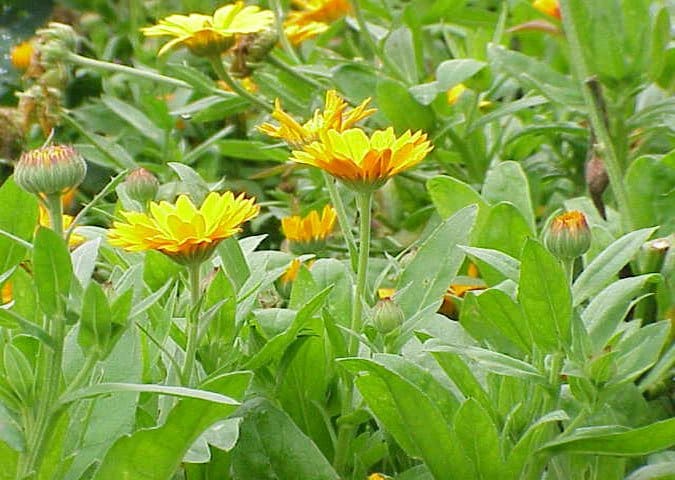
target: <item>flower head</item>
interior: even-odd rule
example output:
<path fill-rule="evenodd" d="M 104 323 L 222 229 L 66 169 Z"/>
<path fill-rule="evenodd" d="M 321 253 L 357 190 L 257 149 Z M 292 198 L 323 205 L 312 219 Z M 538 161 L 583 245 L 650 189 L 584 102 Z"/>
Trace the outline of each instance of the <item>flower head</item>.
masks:
<path fill-rule="evenodd" d="M 313 211 L 305 217 L 295 216 L 286 217 L 281 220 L 283 235 L 290 241 L 292 246 L 301 253 L 314 251 L 321 248 L 327 237 L 332 233 L 336 220 L 336 212 L 333 207 L 326 205 L 323 210 L 320 217 L 317 211 Z"/>
<path fill-rule="evenodd" d="M 4 283 L 0 289 L 0 305 L 9 304 L 13 299 L 13 288 L 12 283 L 8 281 Z"/>
<path fill-rule="evenodd" d="M 291 22 L 284 22 L 284 32 L 289 41 L 294 45 L 298 45 L 307 40 L 315 37 L 323 33 L 328 29 L 328 24 L 321 22 L 316 22 L 313 21 L 302 24 Z"/>
<path fill-rule="evenodd" d="M 561 18 L 561 13 L 559 4 L 558 0 L 535 0 L 532 5 L 536 9 L 545 14 L 558 19 L 559 21 Z"/>
<path fill-rule="evenodd" d="M 168 36 L 175 37 L 163 46 L 159 52 L 160 56 L 174 47 L 185 45 L 194 55 L 203 56 L 217 55 L 231 47 L 237 34 L 245 34 L 258 32 L 267 28 L 274 23 L 274 14 L 268 10 L 262 10 L 257 6 L 245 6 L 241 0 L 236 3 L 219 8 L 212 16 L 200 14 L 180 15 L 172 15 L 163 19 L 156 25 L 141 29 L 146 36 Z"/>
<path fill-rule="evenodd" d="M 15 181 L 25 190 L 36 195 L 47 196 L 57 194 L 61 195 L 76 187 L 83 181 L 86 174 L 86 162 L 73 147 L 65 145 L 51 145 L 23 153 L 15 168 Z"/>
<path fill-rule="evenodd" d="M 110 245 L 121 247 L 129 251 L 157 250 L 181 264 L 190 264 L 208 259 L 219 242 L 241 231 L 241 224 L 255 217 L 259 212 L 259 206 L 254 203 L 254 199 L 246 199 L 243 194 L 235 198 L 231 191 L 221 194 L 211 192 L 198 210 L 186 195 L 180 195 L 175 204 L 164 202 L 150 202 L 149 213 L 129 212 L 121 212 L 127 221 L 115 222 L 109 234 Z"/>
<path fill-rule="evenodd" d="M 160 185 L 158 179 L 150 172 L 143 168 L 137 168 L 128 175 L 124 182 L 124 186 L 129 197 L 144 205 L 148 202 L 154 200 Z"/>
<path fill-rule="evenodd" d="M 291 262 L 288 267 L 285 271 L 281 278 L 282 285 L 285 285 L 292 282 L 296 279 L 302 265 L 302 261 L 298 258 L 294 258 Z"/>
<path fill-rule="evenodd" d="M 579 211 L 569 211 L 555 217 L 551 223 L 544 237 L 544 241 L 546 246 L 550 252 L 560 259 L 572 259 L 581 256 L 590 248 L 591 238 L 591 232 L 584 214 Z"/>
<path fill-rule="evenodd" d="M 33 45 L 30 41 L 26 41 L 14 46 L 11 50 L 10 55 L 10 59 L 13 66 L 17 69 L 22 71 L 27 70 L 30 64 L 34 51 Z"/>
<path fill-rule="evenodd" d="M 371 191 L 380 187 L 391 177 L 420 163 L 430 151 L 432 147 L 425 134 L 419 131 L 413 133 L 408 131 L 396 138 L 393 128 L 375 131 L 369 138 L 361 129 L 351 129 L 341 132 L 333 130 L 320 134 L 320 140 L 305 147 L 303 151 L 294 150 L 292 160 L 297 162 L 314 166 L 324 170 L 357 191 Z"/>
<path fill-rule="evenodd" d="M 299 25 L 305 25 L 312 22 L 331 22 L 344 16 L 351 11 L 351 6 L 348 0 L 293 0 L 293 3 L 298 9 L 289 13 L 287 22 Z"/>
<path fill-rule="evenodd" d="M 302 125 L 281 109 L 280 100 L 276 100 L 272 117 L 279 122 L 279 126 L 266 123 L 258 127 L 260 131 L 274 138 L 281 138 L 294 148 L 302 148 L 306 145 L 319 139 L 321 133 L 332 129 L 341 132 L 354 126 L 357 122 L 366 117 L 373 114 L 376 110 L 368 107 L 370 99 L 366 99 L 356 108 L 347 111 L 348 105 L 335 90 L 329 90 L 326 94 L 324 111 L 316 110 L 312 118 Z"/>

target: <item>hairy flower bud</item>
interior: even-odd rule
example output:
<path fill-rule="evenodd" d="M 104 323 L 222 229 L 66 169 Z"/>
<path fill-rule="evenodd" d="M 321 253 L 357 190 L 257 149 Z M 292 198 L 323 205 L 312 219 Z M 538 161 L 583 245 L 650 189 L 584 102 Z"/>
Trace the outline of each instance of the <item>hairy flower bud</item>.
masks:
<path fill-rule="evenodd" d="M 544 237 L 545 244 L 548 250 L 560 259 L 567 260 L 576 258 L 587 252 L 590 247 L 591 239 L 591 233 L 585 215 L 579 211 L 570 211 L 557 216 L 553 220 L 549 228 Z"/>
<path fill-rule="evenodd" d="M 404 322 L 404 313 L 398 304 L 391 298 L 388 297 L 378 301 L 374 308 L 373 317 L 373 322 L 375 327 L 381 334 L 386 335 L 397 329 Z"/>
<path fill-rule="evenodd" d="M 38 195 L 47 196 L 57 194 L 62 194 L 69 190 L 77 187 L 83 180 L 86 174 L 86 162 L 73 147 L 64 145 L 52 145 L 24 153 L 15 167 L 14 175 L 16 183 L 28 192 Z"/>
<path fill-rule="evenodd" d="M 155 199 L 160 185 L 158 179 L 150 172 L 143 168 L 138 168 L 131 172 L 127 177 L 124 183 L 125 189 L 130 198 L 137 201 L 143 205 Z"/>

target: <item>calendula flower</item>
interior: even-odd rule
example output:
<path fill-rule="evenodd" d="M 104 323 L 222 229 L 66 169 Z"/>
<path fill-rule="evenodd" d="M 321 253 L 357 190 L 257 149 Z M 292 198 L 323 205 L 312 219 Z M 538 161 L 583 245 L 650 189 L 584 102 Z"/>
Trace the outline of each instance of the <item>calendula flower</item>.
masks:
<path fill-rule="evenodd" d="M 149 213 L 129 212 L 121 212 L 126 221 L 116 221 L 109 233 L 109 241 L 111 245 L 121 247 L 129 251 L 138 252 L 148 250 L 156 250 L 168 256 L 175 261 L 182 264 L 191 264 L 208 260 L 219 242 L 239 232 L 243 223 L 255 217 L 259 212 L 259 206 L 254 203 L 254 199 L 245 199 L 243 193 L 235 198 L 231 191 L 220 194 L 213 192 L 208 195 L 199 210 L 186 195 L 180 195 L 175 204 L 164 202 L 149 202 Z"/>
<path fill-rule="evenodd" d="M 62 195 L 78 186 L 84 180 L 87 168 L 84 160 L 73 147 L 66 145 L 50 145 L 44 147 L 25 152 L 21 157 L 14 170 L 14 177 L 17 184 L 30 193 L 42 196 Z"/>
<path fill-rule="evenodd" d="M 455 318 L 457 316 L 459 308 L 458 300 L 464 297 L 469 291 L 483 290 L 487 287 L 482 284 L 476 283 L 474 284 L 451 284 L 448 288 L 443 298 L 443 301 L 438 311 L 439 312 L 451 318 Z"/>
<path fill-rule="evenodd" d="M 289 41 L 294 45 L 298 45 L 307 40 L 315 37 L 323 33 L 328 29 L 328 24 L 321 22 L 311 22 L 300 24 L 286 21 L 284 24 L 284 32 Z"/>
<path fill-rule="evenodd" d="M 47 210 L 40 204 L 39 209 L 38 225 L 44 227 L 51 228 L 51 221 Z M 85 237 L 77 233 L 73 232 L 68 239 L 68 244 L 69 248 L 73 249 L 85 242 Z M 69 229 L 74 219 L 72 215 L 62 214 L 62 225 L 64 230 Z"/>
<path fill-rule="evenodd" d="M 449 89 L 446 91 L 447 103 L 450 105 L 455 105 L 461 96 L 467 89 L 465 85 L 460 83 Z"/>
<path fill-rule="evenodd" d="M 293 0 L 293 5 L 298 9 L 289 13 L 288 22 L 300 25 L 306 25 L 312 22 L 323 22 L 328 23 L 343 17 L 351 11 L 351 6 L 348 0 Z"/>
<path fill-rule="evenodd" d="M 326 239 L 333 231 L 337 216 L 333 207 L 326 205 L 323 209 L 320 217 L 317 211 L 312 211 L 306 217 L 296 216 L 285 217 L 281 221 L 283 234 L 289 240 L 292 248 L 300 253 L 315 251 L 320 249 L 323 245 Z"/>
<path fill-rule="evenodd" d="M 397 291 L 393 288 L 379 288 L 377 291 L 378 297 L 381 301 L 388 298 L 392 298 L 396 292 Z"/>
<path fill-rule="evenodd" d="M 283 139 L 293 148 L 301 148 L 319 138 L 320 133 L 330 130 L 343 131 L 352 127 L 359 121 L 373 114 L 376 110 L 368 107 L 371 98 L 366 99 L 356 108 L 348 110 L 348 105 L 335 90 L 329 90 L 326 94 L 324 111 L 317 109 L 311 119 L 303 124 L 299 123 L 282 110 L 279 98 L 275 102 L 275 108 L 271 116 L 279 122 L 279 126 L 266 123 L 258 127 L 260 131 L 272 137 Z"/>
<path fill-rule="evenodd" d="M 146 36 L 168 36 L 175 37 L 163 46 L 159 52 L 160 56 L 175 47 L 184 45 L 194 54 L 200 56 L 210 56 L 217 55 L 231 47 L 234 42 L 235 35 L 241 34 L 256 33 L 269 27 L 274 21 L 274 14 L 268 10 L 262 10 L 257 6 L 246 6 L 241 1 L 222 7 L 216 10 L 212 16 L 200 14 L 180 15 L 172 15 L 163 19 L 156 25 L 141 29 Z"/>
<path fill-rule="evenodd" d="M 320 140 L 309 145 L 302 150 L 293 151 L 292 161 L 317 167 L 327 172 L 354 190 L 365 192 L 379 188 L 391 177 L 420 163 L 430 151 L 432 147 L 425 134 L 419 131 L 413 133 L 408 131 L 397 138 L 392 127 L 376 131 L 369 137 L 360 129 L 351 129 L 340 132 L 334 129 L 320 134 Z"/>
<path fill-rule="evenodd" d="M 532 5 L 536 9 L 545 14 L 561 20 L 561 13 L 559 4 L 558 0 L 535 0 Z"/>
<path fill-rule="evenodd" d="M 27 70 L 30 64 L 32 56 L 34 51 L 34 47 L 30 41 L 26 41 L 14 46 L 11 50 L 10 55 L 10 59 L 13 66 L 17 69 L 22 71 Z"/>
<path fill-rule="evenodd" d="M 302 265 L 302 261 L 298 258 L 294 258 L 291 262 L 286 270 L 280 279 L 283 285 L 293 282 L 296 279 Z"/>

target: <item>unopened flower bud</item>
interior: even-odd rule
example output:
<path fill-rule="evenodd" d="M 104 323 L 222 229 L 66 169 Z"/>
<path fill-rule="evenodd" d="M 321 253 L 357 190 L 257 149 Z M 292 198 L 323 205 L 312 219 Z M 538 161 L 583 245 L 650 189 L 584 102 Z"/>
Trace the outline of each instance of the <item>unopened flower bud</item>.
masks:
<path fill-rule="evenodd" d="M 376 328 L 381 334 L 386 335 L 397 329 L 404 322 L 404 313 L 398 304 L 392 298 L 386 298 L 378 301 L 374 308 L 373 317 L 373 322 Z"/>
<path fill-rule="evenodd" d="M 638 262 L 640 269 L 640 273 L 644 274 L 660 272 L 663 266 L 667 254 L 671 246 L 671 238 L 660 238 L 645 243 L 642 247 L 638 258 Z"/>
<path fill-rule="evenodd" d="M 63 193 L 80 185 L 86 174 L 86 162 L 73 147 L 64 145 L 52 145 L 24 153 L 15 167 L 14 177 L 17 184 L 30 193 L 46 196 Z"/>
<path fill-rule="evenodd" d="M 127 194 L 131 199 L 135 200 L 144 205 L 155 199 L 159 188 L 159 180 L 150 172 L 143 168 L 138 168 L 129 174 L 124 183 Z"/>
<path fill-rule="evenodd" d="M 57 63 L 64 59 L 67 55 L 76 51 L 78 46 L 79 38 L 72 26 L 56 22 L 51 22 L 48 27 L 37 31 L 37 33 L 42 40 L 38 47 L 41 55 L 41 60 L 45 65 L 50 64 Z"/>
<path fill-rule="evenodd" d="M 250 39 L 248 43 L 246 54 L 246 60 L 249 62 L 261 62 L 274 47 L 278 41 L 279 35 L 277 29 L 270 27 L 257 33 L 247 35 Z"/>
<path fill-rule="evenodd" d="M 558 258 L 564 260 L 574 259 L 586 253 L 590 247 L 591 241 L 591 232 L 584 214 L 579 211 L 570 211 L 557 216 L 553 220 L 549 228 L 544 237 L 545 244 L 548 250 Z"/>

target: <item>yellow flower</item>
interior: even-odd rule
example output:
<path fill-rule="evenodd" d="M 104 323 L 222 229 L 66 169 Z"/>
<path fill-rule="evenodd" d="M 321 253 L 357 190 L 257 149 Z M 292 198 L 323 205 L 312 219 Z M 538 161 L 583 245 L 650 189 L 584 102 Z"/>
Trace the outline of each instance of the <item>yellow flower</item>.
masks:
<path fill-rule="evenodd" d="M 461 96 L 467 89 L 465 85 L 460 83 L 448 89 L 446 93 L 447 97 L 447 103 L 450 105 L 455 105 Z"/>
<path fill-rule="evenodd" d="M 348 0 L 293 0 L 293 4 L 299 9 L 290 13 L 288 19 L 288 23 L 293 23 L 299 25 L 305 25 L 312 22 L 331 22 L 344 16 L 352 10 Z"/>
<path fill-rule="evenodd" d="M 321 22 L 309 22 L 304 24 L 300 24 L 286 21 L 284 24 L 284 32 L 289 41 L 294 45 L 297 45 L 307 40 L 315 37 L 323 33 L 328 29 L 328 24 Z"/>
<path fill-rule="evenodd" d="M 379 473 L 374 473 L 370 475 L 369 475 L 367 479 L 368 480 L 386 480 L 386 477 L 383 475 Z"/>
<path fill-rule="evenodd" d="M 324 111 L 316 110 L 312 118 L 303 124 L 298 123 L 292 117 L 282 110 L 279 99 L 276 100 L 272 117 L 279 122 L 279 126 L 266 123 L 258 127 L 260 131 L 272 137 L 283 139 L 294 148 L 301 148 L 318 139 L 321 133 L 332 129 L 340 132 L 350 128 L 362 119 L 372 115 L 376 110 L 368 107 L 371 98 L 366 99 L 356 108 L 347 111 L 348 105 L 335 90 L 329 90 L 326 94 Z"/>
<path fill-rule="evenodd" d="M 463 298 L 469 291 L 483 290 L 487 287 L 478 283 L 473 285 L 463 284 L 451 284 L 444 295 L 442 304 L 439 308 L 438 312 L 452 318 L 456 318 L 459 312 L 459 303 L 458 298 Z"/>
<path fill-rule="evenodd" d="M 39 210 L 39 216 L 38 220 L 39 226 L 50 228 L 51 226 L 51 221 L 47 210 L 40 203 Z M 74 232 L 70 236 L 68 242 L 69 248 L 73 249 L 85 242 L 86 238 Z M 70 215 L 64 214 L 62 217 L 62 223 L 64 231 L 68 229 L 72 224 L 74 217 Z"/>
<path fill-rule="evenodd" d="M 180 195 L 175 204 L 164 202 L 150 202 L 149 213 L 129 212 L 122 212 L 126 222 L 115 221 L 109 235 L 110 245 L 121 247 L 129 251 L 157 250 L 181 264 L 190 264 L 208 259 L 219 242 L 241 231 L 241 224 L 255 217 L 259 212 L 259 206 L 254 203 L 254 199 L 246 199 L 243 194 L 235 198 L 231 191 L 221 194 L 211 192 L 198 210 L 186 195 Z"/>
<path fill-rule="evenodd" d="M 380 288 L 377 290 L 378 298 L 381 300 L 387 299 L 391 299 L 397 291 L 393 288 Z"/>
<path fill-rule="evenodd" d="M 294 258 L 291 262 L 286 270 L 282 276 L 281 279 L 282 284 L 287 284 L 292 282 L 296 279 L 302 265 L 302 261 L 298 258 Z"/>
<path fill-rule="evenodd" d="M 281 221 L 283 235 L 293 244 L 302 244 L 304 250 L 318 249 L 332 232 L 337 218 L 336 212 L 333 207 L 326 205 L 323 209 L 320 217 L 317 211 L 313 211 L 305 217 L 297 216 L 284 217 Z"/>
<path fill-rule="evenodd" d="M 6 282 L 0 289 L 0 305 L 3 305 L 9 303 L 13 300 L 13 287 L 11 282 Z"/>
<path fill-rule="evenodd" d="M 29 67 L 34 50 L 32 43 L 30 41 L 26 41 L 14 46 L 11 50 L 10 57 L 12 65 L 19 70 L 25 70 Z"/>
<path fill-rule="evenodd" d="M 332 130 L 320 134 L 320 140 L 305 147 L 303 151 L 295 150 L 291 159 L 297 162 L 314 166 L 324 170 L 345 183 L 349 187 L 359 191 L 371 191 L 380 187 L 391 177 L 420 163 L 433 148 L 422 131 L 413 132 L 408 131 L 397 138 L 392 127 L 387 129 L 375 131 L 370 138 L 360 129 L 350 129 L 343 132 Z"/>
<path fill-rule="evenodd" d="M 217 9 L 212 16 L 200 14 L 180 15 L 172 15 L 163 19 L 156 25 L 141 29 L 146 36 L 168 36 L 175 37 L 160 49 L 159 56 L 176 46 L 185 45 L 194 55 L 203 56 L 216 55 L 231 47 L 237 34 L 256 33 L 269 27 L 274 21 L 274 14 L 268 10 L 262 10 L 257 6 L 245 6 L 241 1 Z"/>
<path fill-rule="evenodd" d="M 255 93 L 258 91 L 258 87 L 251 77 L 245 77 L 239 80 L 240 85 L 247 91 L 251 93 Z M 231 87 L 225 82 L 220 79 L 217 83 L 218 87 L 223 90 L 228 92 L 232 92 Z"/>
<path fill-rule="evenodd" d="M 558 0 L 535 0 L 532 5 L 536 9 L 543 13 L 556 18 L 559 20 L 561 19 L 561 13 L 559 4 Z"/>

